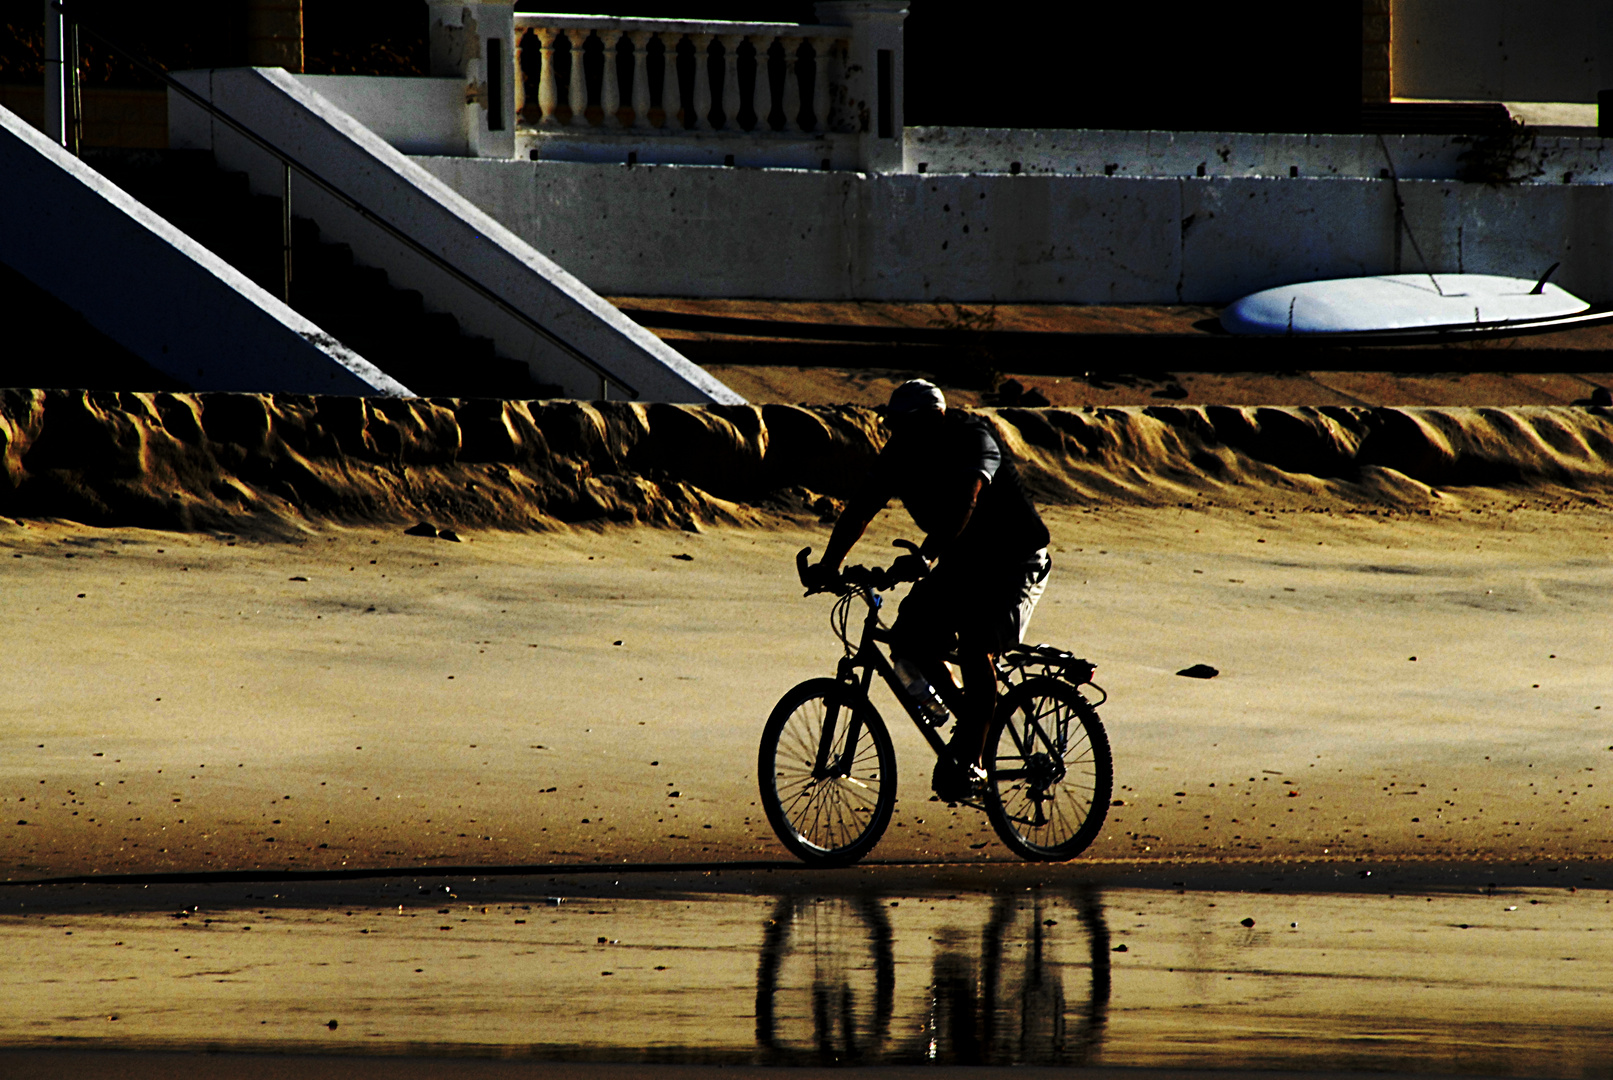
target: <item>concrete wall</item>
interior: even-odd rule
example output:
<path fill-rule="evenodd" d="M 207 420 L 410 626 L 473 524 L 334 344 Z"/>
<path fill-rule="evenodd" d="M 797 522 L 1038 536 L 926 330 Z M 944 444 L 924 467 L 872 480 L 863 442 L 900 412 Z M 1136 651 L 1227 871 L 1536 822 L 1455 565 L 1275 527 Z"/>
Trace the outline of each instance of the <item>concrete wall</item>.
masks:
<path fill-rule="evenodd" d="M 295 75 L 297 80 L 354 118 L 394 148 L 406 154 L 463 155 L 469 153 L 464 84 L 459 78 L 405 78 L 341 75 Z"/>
<path fill-rule="evenodd" d="M 1142 303 L 1223 302 L 1271 286 L 1312 279 L 1421 269 L 1408 243 L 1397 266 L 1392 186 L 1384 180 L 967 175 L 880 175 L 663 166 L 620 166 L 418 157 L 418 163 L 602 294 L 990 302 Z M 1594 185 L 1521 185 L 1500 187 L 1429 181 L 1401 182 L 1409 221 L 1434 270 L 1537 275 L 1555 260 L 1564 263 L 1553 280 L 1591 302 L 1613 303 L 1613 187 Z"/>
<path fill-rule="evenodd" d="M 406 395 L 408 391 L 149 210 L 10 111 L 0 109 L 0 260 L 80 313 L 91 325 L 160 371 L 193 389 L 361 395 Z"/>
<path fill-rule="evenodd" d="M 325 180 L 419 242 L 548 331 L 542 334 L 310 182 L 293 179 L 294 212 L 316 220 L 325 236 L 350 245 L 360 263 L 385 269 L 395 284 L 420 291 L 429 309 L 453 313 L 467 332 L 491 338 L 501 355 L 526 362 L 538 381 L 560 384 L 569 396 L 595 398 L 603 393 L 600 377 L 553 340 L 559 338 L 645 400 L 732 404 L 740 398 L 613 307 L 571 274 L 442 183 L 304 83 L 280 69 L 243 69 L 182 72 L 177 77 L 231 116 L 249 120 L 254 131 L 280 151 L 315 168 Z M 254 190 L 279 196 L 283 182 L 280 162 L 175 92 L 170 99 L 170 135 L 174 146 L 211 150 L 222 166 L 247 173 Z"/>
<path fill-rule="evenodd" d="M 1472 141 L 1440 135 L 1384 135 L 1326 135 L 1140 131 L 915 127 L 905 131 L 904 171 L 935 173 L 1008 173 L 1016 171 L 1057 175 L 1211 177 L 1324 177 L 1379 178 L 1391 163 L 1400 179 L 1455 179 L 1463 169 L 1462 155 L 1472 150 Z M 1519 147 L 1519 155 L 1529 163 L 1514 170 L 1526 183 L 1613 183 L 1613 139 L 1569 136 L 1534 136 Z"/>
<path fill-rule="evenodd" d="M 1613 88 L 1613 5 L 1604 0 L 1392 0 L 1391 55 L 1393 93 L 1398 97 L 1471 100 L 1595 102 L 1598 89 Z"/>

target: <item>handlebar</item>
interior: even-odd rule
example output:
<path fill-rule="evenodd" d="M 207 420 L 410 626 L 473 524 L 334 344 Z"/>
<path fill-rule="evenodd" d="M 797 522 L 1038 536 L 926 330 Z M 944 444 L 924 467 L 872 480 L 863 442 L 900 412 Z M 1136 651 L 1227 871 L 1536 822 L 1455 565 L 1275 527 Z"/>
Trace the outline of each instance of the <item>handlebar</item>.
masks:
<path fill-rule="evenodd" d="M 855 565 L 845 567 L 832 579 L 815 582 L 809 578 L 811 567 L 809 559 L 813 548 L 806 547 L 797 552 L 796 561 L 800 582 L 806 589 L 806 597 L 821 592 L 845 593 L 862 589 L 887 591 L 904 582 L 918 580 L 923 574 L 904 574 L 897 571 L 894 565 L 890 568 L 870 567 Z M 894 542 L 895 546 L 908 549 L 914 556 L 918 556 L 918 546 L 910 541 L 900 539 Z M 900 556 L 898 562 L 909 557 Z"/>

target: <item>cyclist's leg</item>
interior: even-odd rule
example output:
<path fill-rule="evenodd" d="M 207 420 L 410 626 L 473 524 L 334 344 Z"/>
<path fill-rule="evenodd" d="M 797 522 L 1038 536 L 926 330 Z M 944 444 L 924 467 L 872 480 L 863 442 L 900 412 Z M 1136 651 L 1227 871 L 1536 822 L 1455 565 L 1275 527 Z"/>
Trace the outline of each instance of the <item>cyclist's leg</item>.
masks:
<path fill-rule="evenodd" d="M 957 637 L 958 581 L 944 566 L 914 584 L 900 606 L 897 618 L 891 629 L 891 647 L 893 658 L 905 659 L 919 667 L 927 679 L 946 697 L 951 678 L 942 659 L 955 647 Z"/>
<path fill-rule="evenodd" d="M 964 710 L 957 716 L 957 724 L 949 741 L 954 756 L 961 764 L 978 764 L 996 701 L 996 681 L 995 654 L 968 637 L 959 645 L 959 661 L 963 677 Z"/>
<path fill-rule="evenodd" d="M 1020 563 L 977 577 L 963 594 L 965 618 L 960 628 L 958 651 L 964 677 L 964 690 L 967 706 L 950 743 L 959 762 L 978 763 L 997 700 L 996 656 L 1004 649 L 1021 642 L 1028 621 L 1045 587 L 1051 564 L 1044 548 Z"/>

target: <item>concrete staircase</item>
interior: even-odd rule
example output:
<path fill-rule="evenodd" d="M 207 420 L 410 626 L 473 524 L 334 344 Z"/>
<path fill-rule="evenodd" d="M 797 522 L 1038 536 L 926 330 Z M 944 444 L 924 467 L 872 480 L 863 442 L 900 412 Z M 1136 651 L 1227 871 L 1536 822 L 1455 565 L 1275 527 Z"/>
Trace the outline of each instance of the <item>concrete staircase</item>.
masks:
<path fill-rule="evenodd" d="M 534 381 L 526 364 L 498 356 L 490 338 L 464 333 L 454 315 L 427 311 L 419 291 L 395 286 L 384 270 L 357 264 L 349 245 L 324 241 L 314 220 L 292 217 L 292 286 L 289 305 L 418 395 L 431 396 L 525 398 L 557 396 L 560 388 Z M 272 294 L 283 295 L 284 277 L 281 199 L 251 192 L 246 174 L 221 170 L 205 150 L 87 150 L 86 162 Z"/>

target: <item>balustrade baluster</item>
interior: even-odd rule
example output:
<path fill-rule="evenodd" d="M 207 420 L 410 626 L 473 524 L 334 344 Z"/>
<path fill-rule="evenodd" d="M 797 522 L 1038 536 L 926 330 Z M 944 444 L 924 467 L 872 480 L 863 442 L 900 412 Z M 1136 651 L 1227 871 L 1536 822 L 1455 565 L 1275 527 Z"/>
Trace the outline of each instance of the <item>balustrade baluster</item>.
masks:
<path fill-rule="evenodd" d="M 738 49 L 745 35 L 725 34 L 719 38 L 724 51 L 723 64 L 722 110 L 724 128 L 731 131 L 740 129 L 739 116 L 741 104 L 738 69 Z"/>
<path fill-rule="evenodd" d="M 539 122 L 541 127 L 550 128 L 558 126 L 557 109 L 558 95 L 555 74 L 554 46 L 558 33 L 555 28 L 541 27 L 534 30 L 539 40 L 541 66 L 538 99 L 541 116 Z"/>
<path fill-rule="evenodd" d="M 710 72 L 710 45 L 715 35 L 701 33 L 689 35 L 694 46 L 695 66 L 693 91 L 695 120 L 691 127 L 698 130 L 712 127 L 710 118 L 712 103 Z"/>
<path fill-rule="evenodd" d="M 526 32 L 517 26 L 514 33 L 513 50 L 513 69 L 514 115 L 513 129 L 518 129 L 525 118 L 524 113 L 527 103 L 527 96 L 525 74 L 523 67 L 523 45 Z"/>
<path fill-rule="evenodd" d="M 622 29 L 612 28 L 599 32 L 603 47 L 602 53 L 603 59 L 601 90 L 602 125 L 608 130 L 622 126 L 621 116 L 619 46 L 623 33 Z"/>
<path fill-rule="evenodd" d="M 771 47 L 777 36 L 762 34 L 749 37 L 755 51 L 756 68 L 753 95 L 753 110 L 756 115 L 755 131 L 768 132 L 773 130 L 771 119 L 774 101 L 771 79 Z"/>
<path fill-rule="evenodd" d="M 783 45 L 785 66 L 783 88 L 784 132 L 792 132 L 800 129 L 801 96 L 800 87 L 801 66 L 800 49 L 803 38 L 785 36 L 780 38 Z"/>
<path fill-rule="evenodd" d="M 566 34 L 570 45 L 570 73 L 568 91 L 568 105 L 571 114 L 568 122 L 574 127 L 587 123 L 586 112 L 588 104 L 585 75 L 585 51 L 584 44 L 591 31 L 584 29 L 573 29 Z"/>
<path fill-rule="evenodd" d="M 829 64 L 826 77 L 830 95 L 829 114 L 824 131 L 850 132 L 855 130 L 855 125 L 851 117 L 845 115 L 846 93 L 844 88 L 849 57 L 850 39 L 841 38 L 832 40 Z"/>
<path fill-rule="evenodd" d="M 655 35 L 648 31 L 632 31 L 627 34 L 633 46 L 633 59 L 631 101 L 632 117 L 627 126 L 641 128 L 650 126 L 649 111 L 651 107 L 647 60 L 649 42 Z"/>
<path fill-rule="evenodd" d="M 814 126 L 810 130 L 821 132 L 828 132 L 830 55 L 834 39 L 827 37 L 812 37 L 811 42 L 814 54 L 814 67 L 812 105 Z"/>

